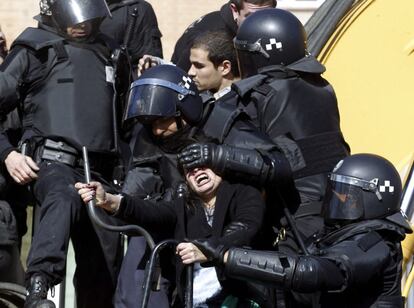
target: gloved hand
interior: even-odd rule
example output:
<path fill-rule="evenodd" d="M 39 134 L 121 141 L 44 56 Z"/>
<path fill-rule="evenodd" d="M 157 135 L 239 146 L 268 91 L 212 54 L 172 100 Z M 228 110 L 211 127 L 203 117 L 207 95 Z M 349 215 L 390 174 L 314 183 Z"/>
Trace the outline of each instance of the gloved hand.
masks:
<path fill-rule="evenodd" d="M 203 267 L 207 267 L 218 266 L 225 264 L 223 262 L 224 255 L 227 250 L 228 249 L 218 242 L 218 240 L 213 239 L 209 238 L 211 239 L 197 239 L 190 241 L 207 257 L 208 261 L 202 264 Z"/>
<path fill-rule="evenodd" d="M 182 165 L 184 169 L 190 170 L 199 167 L 206 167 L 210 168 L 217 173 L 222 173 L 224 169 L 224 163 L 223 146 L 210 143 L 196 143 L 188 146 L 177 156 L 178 162 Z"/>

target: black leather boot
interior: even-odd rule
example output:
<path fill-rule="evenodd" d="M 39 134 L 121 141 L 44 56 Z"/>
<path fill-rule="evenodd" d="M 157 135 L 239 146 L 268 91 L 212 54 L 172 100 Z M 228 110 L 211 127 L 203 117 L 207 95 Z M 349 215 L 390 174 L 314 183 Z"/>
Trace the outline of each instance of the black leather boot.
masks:
<path fill-rule="evenodd" d="M 30 279 L 30 283 L 27 290 L 28 292 L 25 303 L 24 308 L 56 308 L 55 304 L 51 300 L 47 300 L 48 284 L 47 280 L 44 276 L 40 275 L 33 275 Z"/>

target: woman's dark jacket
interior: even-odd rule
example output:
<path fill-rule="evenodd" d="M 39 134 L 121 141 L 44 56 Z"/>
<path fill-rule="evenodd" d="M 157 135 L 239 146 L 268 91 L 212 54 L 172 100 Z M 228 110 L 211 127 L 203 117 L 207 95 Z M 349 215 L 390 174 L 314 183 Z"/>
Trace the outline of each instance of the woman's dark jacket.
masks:
<path fill-rule="evenodd" d="M 217 191 L 216 204 L 212 228 L 208 225 L 203 208 L 199 206 L 186 205 L 185 198 L 179 198 L 171 202 L 160 201 L 156 202 L 131 197 L 127 195 L 122 199 L 121 204 L 116 216 L 122 219 L 139 225 L 151 231 L 163 228 L 166 232 L 174 230 L 174 238 L 180 241 L 187 239 L 208 239 L 214 243 L 218 242 L 226 247 L 244 246 L 251 245 L 258 234 L 264 217 L 265 205 L 260 192 L 253 187 L 240 184 L 233 184 L 223 181 Z M 220 279 L 222 286 L 232 294 L 236 294 L 233 289 L 237 289 L 236 295 L 251 296 L 246 284 L 230 282 Z M 180 261 L 176 262 L 178 286 L 182 291 L 185 282 L 182 275 L 183 264 Z"/>

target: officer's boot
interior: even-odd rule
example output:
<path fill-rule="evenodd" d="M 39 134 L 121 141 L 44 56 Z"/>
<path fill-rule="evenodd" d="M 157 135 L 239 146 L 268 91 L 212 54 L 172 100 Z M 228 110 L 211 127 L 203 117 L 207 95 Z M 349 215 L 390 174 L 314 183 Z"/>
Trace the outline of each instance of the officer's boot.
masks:
<path fill-rule="evenodd" d="M 28 292 L 24 306 L 24 308 L 56 308 L 55 304 L 51 300 L 47 300 L 48 284 L 47 279 L 43 276 L 39 274 L 34 274 L 30 279 L 30 283 L 27 289 L 27 293 Z"/>

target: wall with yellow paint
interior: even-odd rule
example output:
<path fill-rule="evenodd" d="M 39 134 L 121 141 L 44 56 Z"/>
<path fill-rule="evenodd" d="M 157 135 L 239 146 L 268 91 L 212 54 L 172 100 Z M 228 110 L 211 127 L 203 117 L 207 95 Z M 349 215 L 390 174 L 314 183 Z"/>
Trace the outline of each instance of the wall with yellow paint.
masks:
<path fill-rule="evenodd" d="M 319 57 L 328 69 L 324 76 L 333 84 L 337 94 L 340 108 L 342 128 L 345 135 L 351 146 L 353 153 L 362 152 L 373 152 L 387 157 L 402 170 L 410 160 L 414 152 L 414 85 L 413 81 L 414 67 L 414 1 L 410 0 L 391 1 L 387 0 L 366 0 L 360 2 L 343 20 Z"/>

